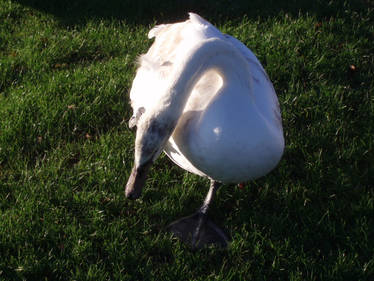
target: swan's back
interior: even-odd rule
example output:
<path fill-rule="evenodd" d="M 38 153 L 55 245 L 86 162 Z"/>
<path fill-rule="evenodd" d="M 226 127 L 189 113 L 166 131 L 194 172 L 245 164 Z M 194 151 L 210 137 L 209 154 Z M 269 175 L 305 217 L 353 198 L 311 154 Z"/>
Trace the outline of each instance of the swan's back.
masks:
<path fill-rule="evenodd" d="M 155 38 L 154 42 L 146 54 L 141 55 L 138 60 L 139 65 L 130 94 L 130 98 L 135 116 L 139 109 L 143 107 L 145 109 L 150 108 L 160 99 L 164 92 L 162 91 L 168 82 L 169 75 L 172 75 L 173 69 L 185 56 L 186 52 L 197 45 L 202 41 L 211 38 L 223 38 L 223 34 L 211 24 L 196 14 L 190 13 L 190 18 L 186 21 L 178 23 L 158 25 L 151 29 L 148 35 L 149 38 Z"/>
<path fill-rule="evenodd" d="M 183 57 L 187 50 L 198 44 L 203 40 L 211 38 L 223 38 L 223 34 L 211 24 L 196 14 L 190 13 L 190 19 L 184 22 L 172 24 L 165 24 L 156 26 L 149 31 L 148 38 L 155 38 L 155 41 L 147 53 L 146 56 L 162 65 L 166 62 L 176 63 L 180 57 Z"/>

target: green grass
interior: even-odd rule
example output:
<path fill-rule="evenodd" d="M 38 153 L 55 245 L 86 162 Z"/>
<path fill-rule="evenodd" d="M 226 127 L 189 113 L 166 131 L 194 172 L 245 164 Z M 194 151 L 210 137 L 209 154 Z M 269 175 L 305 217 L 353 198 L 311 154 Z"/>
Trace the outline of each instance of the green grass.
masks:
<path fill-rule="evenodd" d="M 227 1 L 153 1 L 74 1 L 0 0 L 0 280 L 374 280 L 374 79 L 374 7 L 372 1 L 236 1 L 228 6 Z M 233 240 L 228 250 L 210 248 L 194 253 L 163 230 L 166 225 L 177 218 L 192 213 L 201 203 L 207 190 L 207 181 L 183 171 L 162 155 L 154 166 L 141 199 L 134 201 L 127 200 L 124 195 L 124 187 L 132 165 L 134 133 L 126 126 L 131 113 L 127 95 L 134 75 L 136 57 L 147 50 L 151 43 L 145 35 L 155 23 L 185 19 L 188 11 L 198 12 L 224 31 L 233 35 L 250 47 L 262 62 L 273 82 L 281 104 L 286 142 L 285 154 L 277 169 L 267 176 L 247 184 L 242 190 L 230 184 L 220 190 L 211 210 L 212 219 L 222 225 Z"/>

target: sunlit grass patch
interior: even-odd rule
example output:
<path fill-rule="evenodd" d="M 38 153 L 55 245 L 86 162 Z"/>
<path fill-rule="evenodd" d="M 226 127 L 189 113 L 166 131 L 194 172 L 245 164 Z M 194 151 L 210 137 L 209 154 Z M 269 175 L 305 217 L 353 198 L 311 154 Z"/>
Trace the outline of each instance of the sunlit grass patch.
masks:
<path fill-rule="evenodd" d="M 373 142 L 374 129 L 373 68 L 373 8 L 368 1 L 337 1 L 290 4 L 282 1 L 251 1 L 239 1 L 227 8 L 225 1 L 216 1 L 215 9 L 208 7 L 213 1 L 184 3 L 179 7 L 166 0 L 158 9 L 155 1 L 146 2 L 148 9 L 141 9 L 141 4 L 130 4 L 131 10 L 115 10 L 127 5 L 113 0 L 113 6 L 95 6 L 97 2 L 82 1 L 66 4 L 67 10 L 59 9 L 56 1 L 16 1 L 0 0 L 0 280 L 11 280 L 343 280 L 371 280 L 374 275 L 373 244 L 374 239 Z M 224 31 L 240 39 L 257 55 L 272 80 L 281 104 L 286 145 L 285 153 L 278 167 L 268 176 L 246 184 L 243 188 L 227 184 L 219 190 L 211 209 L 212 219 L 230 235 L 232 242 L 227 250 L 211 248 L 194 253 L 164 230 L 171 221 L 191 213 L 201 204 L 208 187 L 207 181 L 180 169 L 163 156 L 155 163 L 141 198 L 135 201 L 127 200 L 124 195 L 124 187 L 132 165 L 134 133 L 128 129 L 127 122 L 131 115 L 128 94 L 135 71 L 136 57 L 147 50 L 151 43 L 146 34 L 155 23 L 170 22 L 176 18 L 186 18 L 189 10 L 201 13 Z"/>

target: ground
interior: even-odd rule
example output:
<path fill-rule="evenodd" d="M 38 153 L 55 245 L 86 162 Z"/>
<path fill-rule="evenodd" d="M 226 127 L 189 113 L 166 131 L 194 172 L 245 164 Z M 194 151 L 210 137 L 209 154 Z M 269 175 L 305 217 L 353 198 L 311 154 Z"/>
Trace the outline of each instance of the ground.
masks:
<path fill-rule="evenodd" d="M 81 1 L 0 0 L 0 280 L 374 280 L 374 171 L 373 167 L 374 103 L 374 55 L 372 43 L 374 39 L 374 7 L 371 1 L 210 1 L 184 1 L 176 5 L 174 1 Z M 163 230 L 172 220 L 191 214 L 201 204 L 208 188 L 208 181 L 183 171 L 164 156 L 158 160 L 152 170 L 141 199 L 132 202 L 124 197 L 124 189 L 133 161 L 134 133 L 126 125 L 131 115 L 128 94 L 135 72 L 137 56 L 145 52 L 152 42 L 147 39 L 148 30 L 156 24 L 186 19 L 189 11 L 199 13 L 225 32 L 238 38 L 256 54 L 272 80 L 280 101 L 286 144 L 285 154 L 277 168 L 267 176 L 242 186 L 226 185 L 220 189 L 210 211 L 212 219 L 230 235 L 232 242 L 227 250 L 209 248 L 195 253 Z"/>

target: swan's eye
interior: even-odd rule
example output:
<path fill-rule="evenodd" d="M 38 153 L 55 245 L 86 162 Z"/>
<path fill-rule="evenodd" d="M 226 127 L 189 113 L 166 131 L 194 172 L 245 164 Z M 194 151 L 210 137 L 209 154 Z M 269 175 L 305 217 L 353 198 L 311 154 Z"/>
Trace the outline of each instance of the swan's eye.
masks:
<path fill-rule="evenodd" d="M 161 66 L 170 66 L 173 64 L 169 61 L 166 61 L 162 63 Z"/>
<path fill-rule="evenodd" d="M 128 124 L 130 129 L 133 129 L 136 125 L 136 117 L 134 116 L 133 115 L 130 119 Z"/>
<path fill-rule="evenodd" d="M 139 119 L 141 115 L 145 112 L 145 108 L 144 107 L 140 107 L 137 111 L 136 114 L 135 114 L 130 118 L 129 123 L 129 128 L 131 129 L 135 127 L 136 126 Z"/>

